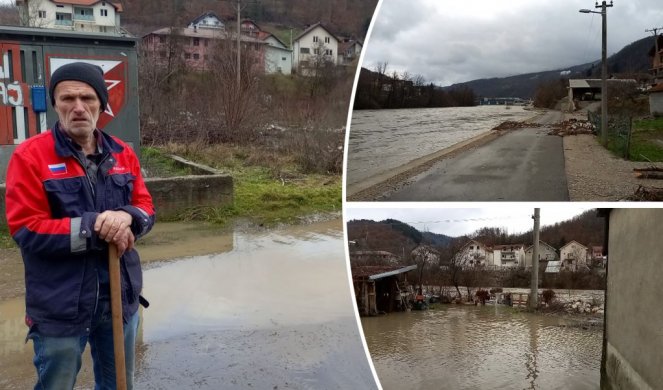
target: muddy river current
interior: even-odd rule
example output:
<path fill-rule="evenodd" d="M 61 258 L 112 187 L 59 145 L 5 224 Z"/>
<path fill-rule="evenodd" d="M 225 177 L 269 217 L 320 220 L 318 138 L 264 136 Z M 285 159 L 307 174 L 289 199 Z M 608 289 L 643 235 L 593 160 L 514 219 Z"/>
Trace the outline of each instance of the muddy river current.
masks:
<path fill-rule="evenodd" d="M 149 309 L 142 310 L 140 332 L 138 337 L 136 387 L 140 389 L 285 389 L 323 389 L 376 388 L 363 348 L 353 309 L 344 256 L 342 226 L 340 220 L 265 232 L 237 233 L 202 231 L 198 233 L 191 226 L 167 224 L 150 239 L 152 243 L 139 249 L 147 261 L 145 265 L 143 294 L 151 303 Z M 21 267 L 4 265 L 0 277 L 10 279 L 0 301 L 0 389 L 26 389 L 34 384 L 35 375 L 32 363 L 32 344 L 23 342 L 27 329 L 23 323 L 24 298 L 10 292 L 20 290 L 10 282 Z M 76 388 L 90 388 L 93 380 L 88 348 Z M 20 264 L 20 260 L 10 259 L 5 262 Z"/>
<path fill-rule="evenodd" d="M 415 311 L 362 319 L 366 340 L 383 389 L 595 389 L 599 388 L 602 344 L 602 328 L 577 326 L 563 318 L 518 312 L 506 306 L 468 306 L 446 305 L 437 310 Z"/>

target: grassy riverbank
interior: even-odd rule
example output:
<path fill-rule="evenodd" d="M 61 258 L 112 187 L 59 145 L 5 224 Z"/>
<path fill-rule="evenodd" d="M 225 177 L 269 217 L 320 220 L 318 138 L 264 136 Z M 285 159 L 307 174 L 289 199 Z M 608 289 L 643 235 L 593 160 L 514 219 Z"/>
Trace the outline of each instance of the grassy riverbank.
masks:
<path fill-rule="evenodd" d="M 258 148 L 218 145 L 193 145 L 171 144 L 158 148 L 145 148 L 143 152 L 145 169 L 149 172 L 156 171 L 162 176 L 181 175 L 181 170 L 164 155 L 172 153 L 193 161 L 212 167 L 233 176 L 235 188 L 234 204 L 221 207 L 193 207 L 180 214 L 177 220 L 201 220 L 218 224 L 225 224 L 237 219 L 248 219 L 250 223 L 261 225 L 271 225 L 283 223 L 295 223 L 312 214 L 339 212 L 342 206 L 341 195 L 341 176 L 336 174 L 329 175 L 313 173 L 304 173 L 293 157 L 280 153 L 271 152 Z"/>

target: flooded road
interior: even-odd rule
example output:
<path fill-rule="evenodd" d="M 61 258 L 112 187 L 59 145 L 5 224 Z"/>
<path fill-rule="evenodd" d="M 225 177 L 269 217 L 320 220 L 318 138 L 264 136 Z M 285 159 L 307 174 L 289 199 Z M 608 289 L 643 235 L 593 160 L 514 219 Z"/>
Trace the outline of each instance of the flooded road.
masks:
<path fill-rule="evenodd" d="M 380 317 L 363 318 L 362 322 L 367 343 L 384 390 L 397 389 L 595 389 L 599 388 L 602 341 L 602 329 L 571 326 L 562 318 L 518 312 L 503 306 L 468 306 L 446 305 L 437 310 L 394 313 Z"/>
<path fill-rule="evenodd" d="M 345 265 L 341 220 L 258 233 L 199 234 L 190 243 L 186 234 L 176 235 L 177 226 L 171 230 L 180 246 L 204 254 L 206 245 L 215 248 L 215 253 L 150 262 L 145 266 L 143 295 L 151 302 L 150 308 L 143 310 L 137 350 L 137 388 L 146 389 L 195 388 L 199 389 L 254 388 L 266 389 L 285 388 L 370 388 L 376 388 L 365 356 L 353 312 Z M 23 321 L 23 296 L 0 300 L 0 389 L 23 389 L 32 386 L 35 369 L 31 366 L 32 345 L 23 343 L 26 331 Z M 165 233 L 152 238 L 153 247 L 141 248 L 147 258 L 154 258 L 174 241 Z M 88 389 L 92 380 L 91 363 L 87 352 L 77 385 Z"/>
<path fill-rule="evenodd" d="M 507 120 L 521 120 L 535 116 L 536 112 L 524 110 L 522 106 L 511 106 L 510 110 L 502 106 L 486 106 L 471 107 L 425 108 L 389 110 L 357 110 L 353 111 L 349 139 L 346 181 L 349 186 L 401 166 L 417 158 L 422 157 L 476 136 L 489 130 Z"/>

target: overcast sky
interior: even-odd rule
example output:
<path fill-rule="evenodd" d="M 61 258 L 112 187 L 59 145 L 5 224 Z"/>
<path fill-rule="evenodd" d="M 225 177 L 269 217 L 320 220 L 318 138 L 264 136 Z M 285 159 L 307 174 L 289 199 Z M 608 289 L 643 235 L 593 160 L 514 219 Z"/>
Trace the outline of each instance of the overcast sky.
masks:
<path fill-rule="evenodd" d="M 601 15 L 578 13 L 581 8 L 599 11 L 592 0 L 559 0 L 555 1 L 521 0 L 498 1 L 492 0 L 382 0 L 381 8 L 369 39 L 363 66 L 373 70 L 378 62 L 388 62 L 388 69 L 423 75 L 426 80 L 443 86 L 481 78 L 502 77 L 532 72 L 559 69 L 598 60 L 601 56 Z M 663 27 L 663 0 L 614 0 L 614 6 L 607 8 L 608 36 L 608 55 L 613 54 L 631 42 L 654 34 L 644 30 Z"/>
<path fill-rule="evenodd" d="M 481 227 L 502 227 L 507 228 L 509 233 L 521 233 L 532 229 L 534 208 L 523 205 L 512 205 L 502 204 L 498 207 L 482 208 L 444 208 L 442 203 L 439 207 L 430 207 L 426 205 L 408 204 L 398 205 L 394 208 L 372 208 L 373 205 L 367 204 L 352 203 L 347 205 L 345 216 L 347 221 L 355 219 L 367 219 L 379 221 L 391 218 L 410 224 L 419 230 L 443 234 L 454 237 L 472 233 Z M 567 205 L 540 207 L 541 226 L 550 225 L 560 221 L 568 220 L 592 207 L 572 204 Z"/>

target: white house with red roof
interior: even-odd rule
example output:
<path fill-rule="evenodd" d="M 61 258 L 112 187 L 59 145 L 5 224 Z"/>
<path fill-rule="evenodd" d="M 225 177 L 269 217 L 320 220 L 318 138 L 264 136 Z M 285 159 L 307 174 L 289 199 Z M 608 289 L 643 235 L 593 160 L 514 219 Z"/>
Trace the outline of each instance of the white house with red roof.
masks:
<path fill-rule="evenodd" d="M 120 34 L 120 15 L 123 11 L 122 4 L 118 2 L 94 0 L 15 0 L 20 12 L 22 24 L 31 27 L 48 28 L 101 33 Z"/>
<path fill-rule="evenodd" d="M 293 48 L 293 66 L 298 69 L 313 68 L 316 60 L 323 59 L 335 65 L 338 63 L 338 52 L 339 40 L 331 31 L 319 22 L 310 26 L 294 39 Z"/>

